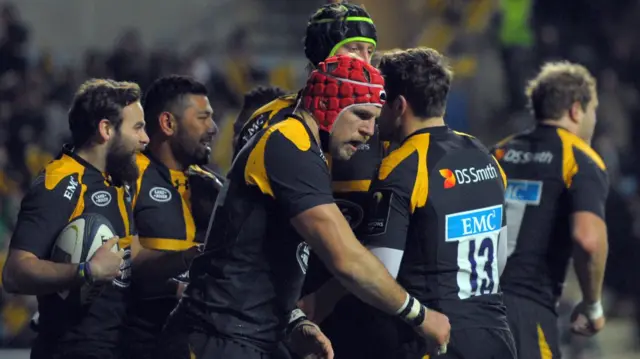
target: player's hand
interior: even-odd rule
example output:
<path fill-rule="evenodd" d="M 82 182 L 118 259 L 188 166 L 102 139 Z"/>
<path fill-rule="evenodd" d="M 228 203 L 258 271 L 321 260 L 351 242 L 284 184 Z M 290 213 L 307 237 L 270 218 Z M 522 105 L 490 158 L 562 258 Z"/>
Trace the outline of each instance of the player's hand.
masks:
<path fill-rule="evenodd" d="M 288 345 L 290 349 L 302 359 L 334 359 L 334 354 L 330 340 L 323 334 L 318 326 L 312 322 L 307 320 L 304 320 L 297 325 L 292 331 L 288 339 Z"/>
<path fill-rule="evenodd" d="M 110 281 L 121 274 L 120 269 L 123 263 L 124 249 L 116 252 L 112 252 L 112 248 L 118 243 L 119 237 L 116 236 L 110 239 L 97 249 L 95 253 L 89 262 L 92 279 L 97 282 L 106 281 Z"/>
<path fill-rule="evenodd" d="M 604 314 L 600 313 L 594 314 L 588 303 L 582 302 L 575 307 L 571 316 L 571 331 L 575 334 L 586 336 L 593 336 L 604 328 L 606 320 Z"/>
<path fill-rule="evenodd" d="M 437 354 L 445 354 L 447 350 L 447 346 L 450 339 L 450 333 L 451 327 L 447 316 L 434 310 L 427 309 L 425 319 L 416 329 L 420 335 L 430 341 L 435 341 L 438 347 L 436 351 Z"/>

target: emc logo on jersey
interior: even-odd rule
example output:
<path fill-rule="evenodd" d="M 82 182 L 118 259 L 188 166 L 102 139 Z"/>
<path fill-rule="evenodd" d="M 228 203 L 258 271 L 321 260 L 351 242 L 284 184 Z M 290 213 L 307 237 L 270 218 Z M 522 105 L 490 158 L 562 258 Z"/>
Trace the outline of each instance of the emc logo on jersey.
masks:
<path fill-rule="evenodd" d="M 441 169 L 439 172 L 441 176 L 445 178 L 444 187 L 446 189 L 452 188 L 457 184 L 471 184 L 488 180 L 498 178 L 498 171 L 492 164 L 488 164 L 485 168 L 478 169 L 474 167 L 465 168 L 460 170 L 457 169 L 453 171 L 449 169 Z"/>
<path fill-rule="evenodd" d="M 494 206 L 456 213 L 447 215 L 445 219 L 445 226 L 446 242 L 452 242 L 472 238 L 478 235 L 492 233 L 500 230 L 502 226 L 503 214 L 503 205 Z"/>

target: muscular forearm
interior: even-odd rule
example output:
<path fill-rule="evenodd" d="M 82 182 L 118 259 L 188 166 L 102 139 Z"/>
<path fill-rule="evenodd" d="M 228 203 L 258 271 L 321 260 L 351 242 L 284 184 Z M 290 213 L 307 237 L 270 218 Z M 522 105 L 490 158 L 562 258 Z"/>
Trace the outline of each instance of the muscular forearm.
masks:
<path fill-rule="evenodd" d="M 398 310 L 404 304 L 407 297 L 407 293 L 392 277 L 381 262 L 372 254 L 362 246 L 362 250 L 355 251 L 341 264 L 332 268 L 332 272 L 344 287 L 363 301 L 389 314 L 395 314 Z"/>
<path fill-rule="evenodd" d="M 579 281 L 583 296 L 584 301 L 592 303 L 599 301 L 601 297 L 603 283 L 608 252 L 608 245 L 605 238 L 599 241 L 597 246 L 590 250 L 583 248 L 578 245 L 574 246 L 573 258 L 575 271 Z"/>
<path fill-rule="evenodd" d="M 44 295 L 66 290 L 82 285 L 83 280 L 77 273 L 77 264 L 71 264 L 57 263 L 36 258 L 24 258 L 15 263 L 9 263 L 3 272 L 4 286 L 7 291 L 13 293 L 27 295 Z"/>

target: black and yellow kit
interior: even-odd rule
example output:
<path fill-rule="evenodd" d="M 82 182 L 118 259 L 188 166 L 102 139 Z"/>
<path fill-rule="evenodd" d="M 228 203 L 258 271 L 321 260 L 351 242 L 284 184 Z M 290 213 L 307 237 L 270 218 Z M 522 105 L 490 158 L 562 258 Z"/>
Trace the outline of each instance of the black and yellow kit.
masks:
<path fill-rule="evenodd" d="M 189 273 L 190 283 L 171 320 L 185 325 L 190 333 L 204 333 L 209 339 L 205 345 L 191 345 L 196 358 L 254 358 L 271 357 L 283 337 L 289 314 L 298 300 L 306 271 L 309 248 L 291 225 L 290 220 L 304 211 L 320 205 L 333 203 L 329 171 L 323 154 L 306 124 L 300 119 L 291 117 L 267 128 L 254 136 L 238 155 L 233 164 L 217 202 L 204 253 L 194 259 Z"/>
<path fill-rule="evenodd" d="M 499 287 L 499 245 L 505 241 L 504 196 L 506 180 L 498 164 L 485 147 L 476 138 L 450 130 L 446 125 L 418 130 L 404 140 L 401 146 L 383 160 L 370 192 L 370 199 L 362 240 L 381 260 L 407 291 L 427 307 L 447 315 L 451 324 L 451 340 L 446 358 L 515 358 L 514 348 Z M 383 358 L 422 358 L 426 351 L 423 342 L 411 328 L 395 318 L 388 317 L 388 321 L 398 331 L 385 339 L 377 333 L 383 332 L 387 335 L 394 332 L 373 320 L 368 327 L 378 344 L 370 357 Z M 353 355 L 345 355 L 336 349 L 337 356 L 344 358 L 358 358 L 369 340 L 364 335 L 358 344 L 353 344 Z M 369 310 L 374 318 L 384 314 L 375 315 L 373 310 Z"/>
<path fill-rule="evenodd" d="M 364 207 L 368 200 L 368 191 L 376 170 L 388 148 L 388 143 L 380 141 L 377 130 L 367 143 L 360 145 L 357 152 L 348 160 L 344 161 L 331 159 L 331 155 L 324 153 L 328 160 L 331 177 L 331 185 L 334 198 L 336 203 L 354 231 L 358 231 L 363 222 L 364 216 Z M 240 134 L 237 151 L 254 135 L 264 127 L 281 121 L 289 116 L 295 110 L 297 95 L 288 95 L 275 100 L 256 111 L 244 127 Z M 302 291 L 303 296 L 314 292 L 330 279 L 331 275 L 324 265 L 312 250 L 309 257 L 309 268 Z M 347 316 L 351 313 L 351 301 L 345 300 L 339 304 L 333 312 L 321 325 L 323 332 L 332 340 L 343 335 L 343 326 L 340 318 Z M 321 131 L 322 140 L 328 141 L 327 134 Z"/>
<path fill-rule="evenodd" d="M 42 259 L 50 259 L 54 243 L 60 231 L 74 218 L 84 213 L 96 213 L 107 217 L 121 241 L 120 246 L 127 247 L 135 231 L 131 211 L 131 196 L 126 187 L 112 185 L 104 174 L 75 154 L 69 148 L 64 148 L 61 154 L 42 171 L 23 200 L 16 229 L 11 242 L 11 248 L 27 251 Z M 38 296 L 39 321 L 38 326 L 38 335 L 30 356 L 35 359 L 46 358 L 117 358 L 119 354 L 119 337 L 125 314 L 125 306 L 129 291 L 130 271 L 124 270 L 123 275 L 113 281 L 113 285 L 105 284 L 97 297 L 88 304 L 80 304 L 71 300 L 63 300 L 59 294 Z M 77 297 L 78 289 L 71 292 L 68 298 Z"/>
<path fill-rule="evenodd" d="M 201 197 L 213 196 L 211 203 L 216 199 L 219 180 L 215 174 L 196 166 L 192 166 L 186 171 L 171 170 L 146 152 L 137 156 L 137 162 L 140 172 L 135 188 L 133 200 L 133 211 L 140 241 L 143 247 L 163 251 L 181 251 L 197 245 L 206 230 L 206 224 L 194 221 L 198 216 L 193 214 L 192 201 L 197 201 L 193 196 Z M 157 286 L 167 290 L 148 289 L 148 286 L 139 285 L 134 280 L 132 288 L 132 303 L 129 309 L 127 319 L 127 356 L 133 358 L 156 358 L 171 357 L 179 359 L 181 350 L 186 348 L 186 343 L 179 343 L 179 338 L 159 337 L 168 315 L 178 302 L 176 295 L 176 282 L 188 282 L 187 275 L 179 275 L 166 286 L 159 282 Z M 198 215 L 209 220 L 213 205 L 197 209 L 205 212 Z M 201 181 L 206 187 L 196 184 Z M 171 352 L 175 348 L 179 353 Z M 180 348 L 180 344 L 184 344 L 184 348 Z"/>
<path fill-rule="evenodd" d="M 380 163 L 388 147 L 388 143 L 380 141 L 377 132 L 365 143 L 360 145 L 357 152 L 348 160 L 344 161 L 332 159 L 330 155 L 325 153 L 328 161 L 332 179 L 332 190 L 338 206 L 354 230 L 358 228 L 362 223 L 364 212 L 363 206 L 368 199 L 367 192 L 377 167 Z M 257 110 L 243 128 L 239 137 L 236 153 L 259 131 L 269 125 L 277 123 L 291 115 L 295 109 L 297 97 L 296 95 L 287 95 L 277 99 Z M 315 255 L 311 252 L 310 269 L 303 290 L 303 295 L 314 291 L 330 278 L 328 271 Z M 328 141 L 326 134 L 321 132 L 322 139 Z"/>
<path fill-rule="evenodd" d="M 509 258 L 501 280 L 513 333 L 518 343 L 520 358 L 550 358 L 549 353 L 559 357 L 559 348 L 555 308 L 561 295 L 573 245 L 570 222 L 572 212 L 588 211 L 604 219 L 604 213 L 609 184 L 605 166 L 601 158 L 582 139 L 562 128 L 540 124 L 533 129 L 510 137 L 496 145 L 493 151 L 508 176 L 506 200 L 509 240 Z"/>

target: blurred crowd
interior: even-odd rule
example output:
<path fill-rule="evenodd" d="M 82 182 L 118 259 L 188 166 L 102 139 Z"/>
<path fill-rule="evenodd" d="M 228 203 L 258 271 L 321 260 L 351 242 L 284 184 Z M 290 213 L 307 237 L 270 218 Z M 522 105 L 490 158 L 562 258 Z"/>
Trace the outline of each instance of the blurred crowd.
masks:
<path fill-rule="evenodd" d="M 606 282 L 611 298 L 609 315 L 634 317 L 640 322 L 640 293 L 636 278 L 640 269 L 634 266 L 640 259 L 640 199 L 637 186 L 640 170 L 638 163 L 640 123 L 633 120 L 640 115 L 640 39 L 637 35 L 636 23 L 640 18 L 640 3 L 632 0 L 596 0 L 574 1 L 540 0 L 429 0 L 425 6 L 430 25 L 437 16 L 440 31 L 450 31 L 450 39 L 435 46 L 433 37 L 420 37 L 394 46 L 434 46 L 452 57 L 455 71 L 459 74 L 451 95 L 447 119 L 453 128 L 470 132 L 490 144 L 510 132 L 531 125 L 523 90 L 527 78 L 531 77 L 543 61 L 565 59 L 582 63 L 597 76 L 599 88 L 599 121 L 594 145 L 607 164 L 612 181 L 607 211 L 610 243 L 610 257 Z M 304 69 L 262 68 L 251 50 L 249 31 L 240 27 L 230 34 L 222 55 L 213 56 L 209 44 L 201 44 L 181 54 L 167 49 L 145 49 L 135 29 L 125 31 L 110 52 L 87 49 L 80 67 L 57 66 L 55 58 L 43 51 L 30 52 L 31 25 L 22 21 L 15 7 L 5 3 L 0 10 L 0 250 L 7 247 L 22 197 L 34 176 L 59 150 L 67 135 L 66 112 L 76 86 L 89 77 L 104 77 L 138 82 L 144 90 L 158 76 L 172 73 L 189 74 L 208 85 L 216 119 L 221 130 L 214 149 L 213 163 L 222 173 L 229 166 L 233 118 L 242 105 L 243 94 L 259 84 L 276 84 L 288 91 L 295 90 L 297 74 L 304 76 Z M 35 309 L 35 299 L 28 297 L 12 296 L 0 291 L 0 347 L 28 347 L 31 336 L 27 323 Z M 376 22 L 386 14 L 363 0 Z M 481 27 L 472 21 L 483 11 L 488 20 Z M 633 345 L 640 347 L 639 333 Z M 482 7 L 485 2 L 491 4 L 489 10 Z M 379 26 L 379 32 L 390 31 Z"/>

